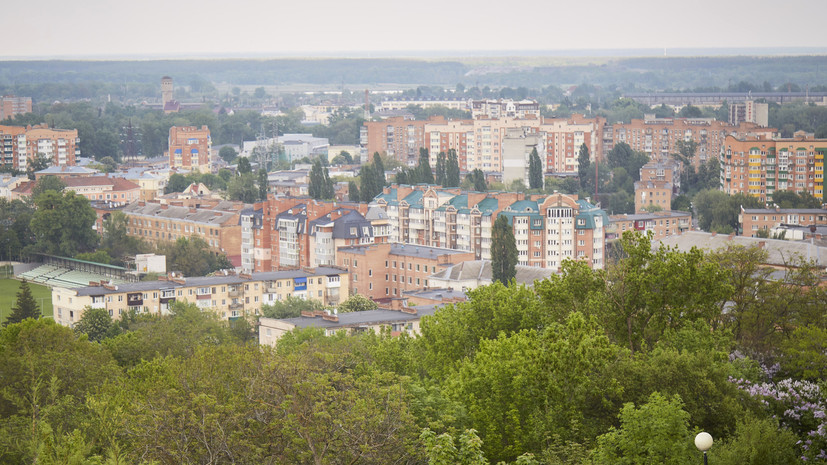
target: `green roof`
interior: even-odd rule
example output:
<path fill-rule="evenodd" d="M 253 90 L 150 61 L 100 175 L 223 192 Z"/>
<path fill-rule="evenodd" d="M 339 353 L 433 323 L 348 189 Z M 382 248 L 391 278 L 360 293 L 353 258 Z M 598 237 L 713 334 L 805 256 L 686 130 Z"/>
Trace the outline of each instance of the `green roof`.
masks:
<path fill-rule="evenodd" d="M 417 204 L 420 203 L 423 197 L 423 192 L 419 190 L 415 190 L 412 192 L 402 200 L 406 201 L 409 205 Z"/>
<path fill-rule="evenodd" d="M 487 197 L 480 201 L 476 206 L 481 212 L 492 211 L 496 211 L 498 207 L 498 200 L 495 198 Z"/>

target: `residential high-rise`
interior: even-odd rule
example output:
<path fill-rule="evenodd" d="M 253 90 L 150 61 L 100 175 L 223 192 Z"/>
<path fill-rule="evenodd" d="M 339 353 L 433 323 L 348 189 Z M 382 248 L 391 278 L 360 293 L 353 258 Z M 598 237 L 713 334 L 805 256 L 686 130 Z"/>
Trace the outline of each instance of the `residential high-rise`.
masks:
<path fill-rule="evenodd" d="M 74 166 L 76 158 L 80 156 L 79 140 L 77 130 L 51 129 L 44 125 L 24 127 L 12 126 L 0 126 L 0 135 L 2 164 L 13 166 L 15 169 L 23 171 L 27 168 L 29 160 L 41 155 L 48 159 L 51 165 L 58 166 Z"/>
<path fill-rule="evenodd" d="M 172 126 L 169 131 L 168 156 L 170 167 L 199 172 L 210 172 L 211 142 L 210 131 L 207 126 L 203 126 L 199 129 L 191 126 L 182 127 Z"/>
<path fill-rule="evenodd" d="M 769 202 L 776 191 L 787 190 L 798 193 L 805 192 L 824 202 L 824 159 L 827 152 L 827 139 L 815 139 L 811 134 L 797 133 L 794 138 L 735 137 L 727 136 L 720 152 L 721 172 L 721 189 L 728 194 L 745 193 Z"/>
<path fill-rule="evenodd" d="M 16 115 L 28 113 L 32 112 L 32 101 L 31 97 L 18 97 L 11 95 L 9 96 L 4 96 L 0 97 L 0 120 L 4 120 L 8 118 L 14 118 Z"/>

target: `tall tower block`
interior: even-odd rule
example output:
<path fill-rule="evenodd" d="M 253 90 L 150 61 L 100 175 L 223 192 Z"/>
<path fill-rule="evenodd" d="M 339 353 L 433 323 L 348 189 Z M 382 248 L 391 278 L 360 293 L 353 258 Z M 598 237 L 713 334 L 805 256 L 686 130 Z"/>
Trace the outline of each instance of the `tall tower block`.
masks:
<path fill-rule="evenodd" d="M 167 104 L 165 103 L 169 102 L 173 100 L 173 80 L 170 76 L 165 76 L 161 78 L 162 103 Z"/>

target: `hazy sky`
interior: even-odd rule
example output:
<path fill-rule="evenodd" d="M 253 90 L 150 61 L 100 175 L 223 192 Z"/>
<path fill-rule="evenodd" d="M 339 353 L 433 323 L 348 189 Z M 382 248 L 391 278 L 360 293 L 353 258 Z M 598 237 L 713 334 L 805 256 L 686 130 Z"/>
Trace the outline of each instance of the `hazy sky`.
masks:
<path fill-rule="evenodd" d="M 109 0 L 44 0 L 34 3 L 12 0 L 4 6 L 5 38 L 0 57 L 29 57 L 170 55 L 175 56 L 252 54 L 256 55 L 315 54 L 379 51 L 551 50 L 570 49 L 766 47 L 827 47 L 823 24 L 827 13 L 827 0 L 611 0 L 576 1 L 540 0 L 471 1 L 467 0 L 276 0 L 272 1 L 250 0 L 139 0 L 130 2 Z"/>

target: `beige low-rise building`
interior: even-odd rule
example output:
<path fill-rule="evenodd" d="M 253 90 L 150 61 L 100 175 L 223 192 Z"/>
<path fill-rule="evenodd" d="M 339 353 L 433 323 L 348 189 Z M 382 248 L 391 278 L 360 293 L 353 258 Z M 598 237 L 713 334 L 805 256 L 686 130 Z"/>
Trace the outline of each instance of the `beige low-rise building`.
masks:
<path fill-rule="evenodd" d="M 283 335 L 295 329 L 312 327 L 324 329 L 326 335 L 333 335 L 341 331 L 345 331 L 349 334 L 372 331 L 379 334 L 383 330 L 390 330 L 391 335 L 399 335 L 405 333 L 412 335 L 419 335 L 421 316 L 432 315 L 436 309 L 435 305 L 421 307 L 405 307 L 399 310 L 380 309 L 347 313 L 336 313 L 324 311 L 312 312 L 303 312 L 302 316 L 294 318 L 284 319 L 260 318 L 259 323 L 259 344 L 274 346 Z"/>
<path fill-rule="evenodd" d="M 196 304 L 201 310 L 214 312 L 222 319 L 233 319 L 258 315 L 262 305 L 270 305 L 291 297 L 320 300 L 325 304 L 335 306 L 349 297 L 347 271 L 332 267 L 319 267 L 312 269 L 201 277 L 167 277 L 163 280 L 120 284 L 115 285 L 104 282 L 84 287 L 72 288 L 53 287 L 52 292 L 55 319 L 62 325 L 71 326 L 78 322 L 87 308 L 105 308 L 113 319 L 120 319 L 130 311 L 156 315 L 168 315 L 172 303 L 178 301 Z"/>

